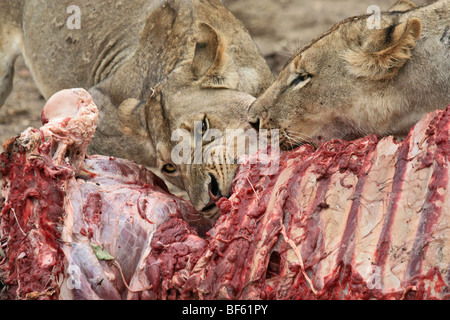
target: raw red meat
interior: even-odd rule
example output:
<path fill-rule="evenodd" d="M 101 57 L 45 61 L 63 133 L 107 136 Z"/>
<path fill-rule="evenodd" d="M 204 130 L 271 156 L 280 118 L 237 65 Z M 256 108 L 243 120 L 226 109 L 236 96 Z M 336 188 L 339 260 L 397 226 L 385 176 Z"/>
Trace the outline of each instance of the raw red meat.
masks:
<path fill-rule="evenodd" d="M 18 137 L 7 141 L 0 159 L 0 167 L 3 178 L 3 201 L 1 215 L 1 245 L 6 257 L 0 262 L 0 273 L 6 285 L 2 298 L 13 299 L 119 299 L 126 298 L 149 285 L 145 272 L 145 261 L 150 251 L 150 241 L 155 230 L 164 222 L 170 219 L 184 219 L 190 221 L 202 233 L 211 227 L 210 222 L 203 220 L 189 203 L 170 194 L 163 181 L 145 168 L 130 161 L 101 156 L 93 156 L 85 159 L 86 148 L 94 133 L 97 121 L 97 109 L 88 93 L 81 89 L 60 91 L 48 101 L 42 113 L 44 126 L 39 130 L 29 128 Z M 190 232 L 195 234 L 195 230 L 189 227 Z"/>
<path fill-rule="evenodd" d="M 316 151 L 306 145 L 283 155 L 278 173 L 272 177 L 262 174 L 268 165 L 250 161 L 241 167 L 235 179 L 233 193 L 229 199 L 221 199 L 219 204 L 222 214 L 209 234 L 206 247 L 203 239 L 197 239 L 198 246 L 206 248 L 200 256 L 198 251 L 187 252 L 187 246 L 180 257 L 174 248 L 187 242 L 191 234 L 186 227 L 178 240 L 169 235 L 182 227 L 172 221 L 157 229 L 152 242 L 152 252 L 148 259 L 151 267 L 153 289 L 152 298 L 251 299 L 449 299 L 450 267 L 450 223 L 449 152 L 450 106 L 446 109 L 426 115 L 412 130 L 404 142 L 396 142 L 391 136 L 380 140 L 373 135 L 351 142 L 335 140 L 324 144 Z M 197 247 L 190 239 L 189 248 Z"/>
<path fill-rule="evenodd" d="M 391 137 L 382 139 L 372 136 L 349 142 L 336 140 L 325 143 L 316 151 L 307 145 L 282 155 L 278 163 L 279 169 L 275 175 L 267 175 L 268 164 L 256 155 L 241 166 L 236 176 L 231 197 L 218 201 L 222 214 L 212 229 L 209 222 L 201 219 L 189 203 L 169 194 L 163 182 L 152 173 L 130 161 L 99 156 L 85 157 L 85 151 L 94 130 L 97 116 L 92 100 L 83 90 L 69 90 L 61 93 L 47 104 L 42 117 L 46 125 L 40 130 L 28 129 L 21 136 L 6 143 L 0 159 L 4 199 L 1 215 L 1 243 L 5 256 L 0 263 L 0 272 L 7 286 L 2 296 L 12 299 L 327 299 L 449 299 L 450 265 L 449 235 L 450 199 L 448 186 L 450 107 L 427 115 L 414 127 L 404 142 L 397 142 Z M 51 108 L 62 104 L 64 113 Z"/>

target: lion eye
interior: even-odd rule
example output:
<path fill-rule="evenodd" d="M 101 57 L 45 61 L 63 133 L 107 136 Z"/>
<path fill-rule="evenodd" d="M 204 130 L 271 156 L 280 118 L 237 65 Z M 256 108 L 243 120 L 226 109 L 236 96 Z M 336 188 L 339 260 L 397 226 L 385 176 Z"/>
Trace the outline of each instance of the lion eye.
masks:
<path fill-rule="evenodd" d="M 206 133 L 209 128 L 209 122 L 206 116 L 205 116 L 202 122 L 201 127 L 199 127 L 198 132 L 202 137 L 205 133 Z"/>
<path fill-rule="evenodd" d="M 296 78 L 294 78 L 290 84 L 290 86 L 295 86 L 299 84 L 308 80 L 309 79 L 311 79 L 311 75 L 306 73 L 301 73 L 303 74 L 298 74 Z"/>
<path fill-rule="evenodd" d="M 177 171 L 176 170 L 175 166 L 171 164 L 166 164 L 162 167 L 162 171 L 165 173 L 170 174 L 172 174 Z"/>

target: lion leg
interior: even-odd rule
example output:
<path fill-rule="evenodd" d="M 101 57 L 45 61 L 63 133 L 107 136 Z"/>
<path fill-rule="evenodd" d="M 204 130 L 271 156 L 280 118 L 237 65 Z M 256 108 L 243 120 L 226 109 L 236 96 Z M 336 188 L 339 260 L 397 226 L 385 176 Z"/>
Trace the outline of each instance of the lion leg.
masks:
<path fill-rule="evenodd" d="M 4 102 L 11 92 L 13 87 L 14 68 L 14 64 L 16 60 L 20 53 L 19 46 L 20 48 L 20 36 L 14 32 L 13 32 L 5 25 L 1 25 L 2 22 L 0 22 L 0 107 L 3 106 Z"/>

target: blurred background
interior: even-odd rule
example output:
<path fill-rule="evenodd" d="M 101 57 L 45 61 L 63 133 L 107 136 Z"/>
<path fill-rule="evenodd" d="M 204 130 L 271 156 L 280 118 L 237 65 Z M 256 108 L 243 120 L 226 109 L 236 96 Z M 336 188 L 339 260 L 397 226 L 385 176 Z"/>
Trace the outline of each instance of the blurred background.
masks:
<path fill-rule="evenodd" d="M 274 73 L 278 73 L 293 51 L 307 43 L 315 37 L 328 30 L 336 23 L 348 17 L 364 14 L 369 6 L 376 5 L 383 11 L 387 10 L 398 0 L 221 0 L 246 26 L 265 57 Z M 433 2 L 425 0 L 409 0 L 418 6 Z"/>
<path fill-rule="evenodd" d="M 336 23 L 348 17 L 366 13 L 367 8 L 371 5 L 377 5 L 384 11 L 390 8 L 397 0 L 221 0 L 246 26 L 265 57 L 274 74 L 277 75 L 282 67 L 293 51 L 329 29 Z M 29 126 L 37 128 L 41 126 L 40 114 L 45 102 L 34 84 L 30 73 L 24 64 L 23 59 L 19 58 L 16 62 L 14 85 L 13 91 L 4 105 L 0 109 L 0 144 L 4 143 L 7 139 L 20 133 Z M 422 5 L 434 1 L 424 0 L 411 0 L 417 5 Z"/>

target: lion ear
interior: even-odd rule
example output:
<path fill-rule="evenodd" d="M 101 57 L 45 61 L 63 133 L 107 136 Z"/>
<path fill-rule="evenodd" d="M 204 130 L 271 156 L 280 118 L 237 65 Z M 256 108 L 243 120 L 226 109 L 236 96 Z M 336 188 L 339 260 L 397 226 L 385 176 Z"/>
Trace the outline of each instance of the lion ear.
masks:
<path fill-rule="evenodd" d="M 413 3 L 407 0 L 399 0 L 387 11 L 391 12 L 400 11 L 398 12 L 403 12 L 411 10 L 417 7 L 416 6 L 414 3 Z"/>
<path fill-rule="evenodd" d="M 166 137 L 169 124 L 162 100 L 162 94 L 158 91 L 154 91 L 147 101 L 142 101 L 131 98 L 123 101 L 119 107 L 118 112 L 119 120 L 122 131 L 126 134 L 148 139 L 154 141 L 157 135 L 160 139 L 170 139 L 170 136 Z"/>
<path fill-rule="evenodd" d="M 376 30 L 371 30 L 372 33 L 359 49 L 349 51 L 345 54 L 345 58 L 348 63 L 350 73 L 358 77 L 364 77 L 373 80 L 381 80 L 393 78 L 404 64 L 411 58 L 411 50 L 415 45 L 421 34 L 421 21 L 416 18 L 412 18 L 407 21 L 398 25 L 393 25 L 384 29 Z"/>
<path fill-rule="evenodd" d="M 132 98 L 123 101 L 120 105 L 118 111 L 118 115 L 122 131 L 126 134 L 141 137 L 148 137 L 148 132 L 146 122 L 145 102 Z"/>
<path fill-rule="evenodd" d="M 239 75 L 232 60 L 226 52 L 226 44 L 217 32 L 209 25 L 205 23 L 199 23 L 196 35 L 196 41 L 195 52 L 192 64 L 192 70 L 194 75 L 199 81 L 202 87 L 236 89 L 239 81 Z"/>

